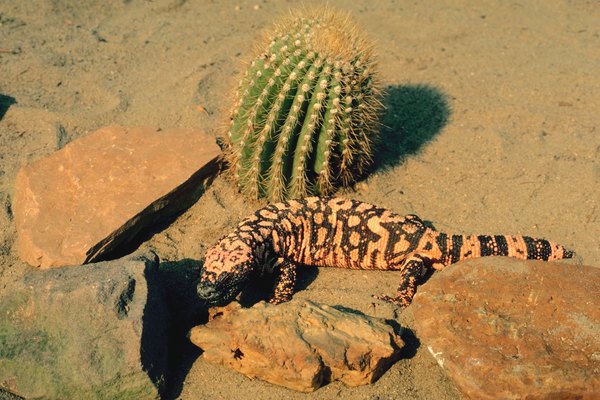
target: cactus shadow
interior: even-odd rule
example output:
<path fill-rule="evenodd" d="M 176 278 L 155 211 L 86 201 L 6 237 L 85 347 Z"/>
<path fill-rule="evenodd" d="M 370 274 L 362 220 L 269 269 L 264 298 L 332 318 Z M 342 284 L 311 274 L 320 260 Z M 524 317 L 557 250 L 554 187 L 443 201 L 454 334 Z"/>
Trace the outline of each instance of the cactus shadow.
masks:
<path fill-rule="evenodd" d="M 418 152 L 423 146 L 437 135 L 447 123 L 451 114 L 451 110 L 445 94 L 435 87 L 423 84 L 410 84 L 406 85 L 391 85 L 386 88 L 383 102 L 386 110 L 380 118 L 381 126 L 380 137 L 374 147 L 374 160 L 373 171 L 384 171 L 400 164 L 407 157 Z"/>

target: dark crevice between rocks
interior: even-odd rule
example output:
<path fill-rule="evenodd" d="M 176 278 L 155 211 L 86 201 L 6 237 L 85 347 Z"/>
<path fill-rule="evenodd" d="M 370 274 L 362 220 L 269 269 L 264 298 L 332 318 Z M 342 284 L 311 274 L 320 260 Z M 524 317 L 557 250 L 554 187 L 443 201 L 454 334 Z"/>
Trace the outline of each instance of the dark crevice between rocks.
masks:
<path fill-rule="evenodd" d="M 166 389 L 162 394 L 162 400 L 169 400 L 178 398 L 183 388 L 184 382 L 194 362 L 201 355 L 201 350 L 190 342 L 187 335 L 192 327 L 206 323 L 208 319 L 208 311 L 205 305 L 198 298 L 196 288 L 199 278 L 202 263 L 198 261 L 189 259 L 185 259 L 175 262 L 160 262 L 158 277 L 165 296 L 167 306 L 170 316 L 169 337 L 168 344 L 169 352 L 168 356 L 167 381 Z"/>
<path fill-rule="evenodd" d="M 171 319 L 168 308 L 165 303 L 166 295 L 164 287 L 160 279 L 158 258 L 155 254 L 154 262 L 146 262 L 145 275 L 148 292 L 142 319 L 141 347 L 140 352 L 142 366 L 162 396 L 167 389 L 169 346 L 168 340 L 170 332 Z M 127 305 L 121 303 L 128 298 L 128 289 L 137 285 L 129 283 L 125 291 L 119 296 L 115 305 L 117 309 L 117 315 L 121 315 L 118 310 L 123 306 L 126 311 Z"/>
<path fill-rule="evenodd" d="M 407 157 L 418 152 L 423 146 L 434 138 L 448 122 L 451 112 L 446 95 L 437 88 L 422 84 L 410 84 L 406 85 L 393 85 L 386 87 L 383 101 L 385 110 L 380 119 L 381 127 L 380 136 L 374 146 L 374 160 L 373 171 L 385 171 L 399 164 Z"/>

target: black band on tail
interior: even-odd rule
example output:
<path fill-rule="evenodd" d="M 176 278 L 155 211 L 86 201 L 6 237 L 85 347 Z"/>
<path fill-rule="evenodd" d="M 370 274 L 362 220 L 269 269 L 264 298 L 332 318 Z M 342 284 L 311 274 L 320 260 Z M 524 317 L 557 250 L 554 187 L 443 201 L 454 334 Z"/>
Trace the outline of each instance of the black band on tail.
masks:
<path fill-rule="evenodd" d="M 552 247 L 549 241 L 541 239 L 537 239 L 525 236 L 523 238 L 527 248 L 527 259 L 535 259 L 547 261 L 552 254 Z"/>

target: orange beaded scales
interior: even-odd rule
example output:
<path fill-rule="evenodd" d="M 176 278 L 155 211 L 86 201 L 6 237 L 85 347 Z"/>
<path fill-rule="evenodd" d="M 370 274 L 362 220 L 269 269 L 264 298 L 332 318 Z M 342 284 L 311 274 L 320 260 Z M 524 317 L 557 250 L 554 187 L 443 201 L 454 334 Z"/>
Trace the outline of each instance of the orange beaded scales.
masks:
<path fill-rule="evenodd" d="M 367 203 L 339 198 L 308 197 L 304 199 L 272 204 L 261 209 L 240 223 L 236 229 L 208 250 L 197 293 L 210 304 L 218 305 L 231 301 L 242 289 L 252 273 L 272 270 L 277 274 L 275 290 L 271 302 L 277 303 L 289 300 L 293 294 L 297 267 L 303 265 L 360 269 L 397 270 L 402 279 L 397 292 L 394 296 L 377 297 L 406 307 L 411 302 L 417 286 L 431 269 L 440 269 L 464 259 L 498 255 L 526 259 L 553 260 L 573 257 L 574 253 L 551 241 L 523 236 L 493 235 L 451 235 L 429 228 L 415 215 L 402 216 Z"/>

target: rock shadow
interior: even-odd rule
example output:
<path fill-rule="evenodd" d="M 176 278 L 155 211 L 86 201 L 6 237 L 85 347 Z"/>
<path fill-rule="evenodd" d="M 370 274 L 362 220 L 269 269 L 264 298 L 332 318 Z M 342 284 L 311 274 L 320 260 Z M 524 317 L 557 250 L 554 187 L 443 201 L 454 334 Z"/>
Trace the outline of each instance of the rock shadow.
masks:
<path fill-rule="evenodd" d="M 401 337 L 405 343 L 404 347 L 400 351 L 399 359 L 409 359 L 413 358 L 416 354 L 418 349 L 421 345 L 421 343 L 417 336 L 415 335 L 414 331 L 406 327 L 402 327 L 401 333 Z M 398 324 L 395 320 L 391 320 L 387 323 L 394 324 L 392 323 Z"/>
<path fill-rule="evenodd" d="M 186 378 L 194 363 L 203 351 L 193 344 L 188 338 L 188 334 L 192 327 L 204 324 L 208 321 L 208 309 L 197 295 L 197 286 L 203 265 L 202 261 L 187 259 L 178 261 L 160 263 L 158 278 L 165 297 L 171 319 L 170 323 L 169 344 L 163 344 L 169 348 L 169 355 L 166 390 L 160 397 L 164 400 L 173 400 L 179 398 Z M 261 277 L 256 277 L 250 281 L 247 287 L 242 293 L 239 302 L 245 307 L 249 307 L 257 302 L 266 298 L 272 293 L 274 276 L 268 275 Z M 318 275 L 318 269 L 314 267 L 303 266 L 298 269 L 296 291 L 305 289 Z"/>
<path fill-rule="evenodd" d="M 159 272 L 159 259 L 153 252 L 132 258 L 145 262 L 146 266 L 144 272 L 148 290 L 142 318 L 141 345 L 141 364 L 160 394 L 165 392 L 169 373 L 169 346 L 165 342 L 170 341 L 170 313 L 165 292 Z M 130 278 L 123 290 L 119 295 L 115 308 L 117 318 L 121 319 L 127 316 L 129 306 L 136 294 L 137 281 Z"/>
<path fill-rule="evenodd" d="M 190 341 L 187 336 L 192 327 L 206 323 L 208 319 L 208 311 L 202 301 L 198 298 L 196 290 L 202 266 L 202 262 L 190 259 L 185 259 L 175 262 L 161 262 L 159 266 L 159 277 L 165 296 L 171 318 L 170 323 L 169 343 L 161 344 L 169 348 L 167 381 L 166 389 L 161 398 L 165 400 L 177 399 L 182 391 L 184 382 L 195 361 L 201 355 L 201 350 Z"/>
<path fill-rule="evenodd" d="M 161 198 L 155 200 L 143 210 L 88 250 L 84 264 L 121 258 L 136 251 L 143 243 L 148 241 L 156 234 L 166 229 L 193 205 L 197 202 L 218 175 L 218 171 L 207 176 L 203 168 L 194 173 L 190 178 L 175 189 Z M 180 192 L 180 201 L 172 201 L 175 192 Z M 171 202 L 167 200 L 170 196 Z M 181 193 L 188 193 L 182 196 Z"/>
<path fill-rule="evenodd" d="M 5 114 L 8 110 L 10 106 L 17 103 L 16 99 L 10 96 L 0 94 L 0 119 L 1 121 Z"/>
<path fill-rule="evenodd" d="M 409 84 L 407 85 L 394 85 L 386 87 L 383 102 L 386 110 L 380 119 L 381 127 L 380 137 L 374 146 L 374 158 L 373 171 L 384 171 L 401 163 L 407 156 L 417 153 L 425 144 L 433 139 L 447 123 L 451 114 L 451 110 L 445 94 L 435 87 L 423 84 Z"/>

